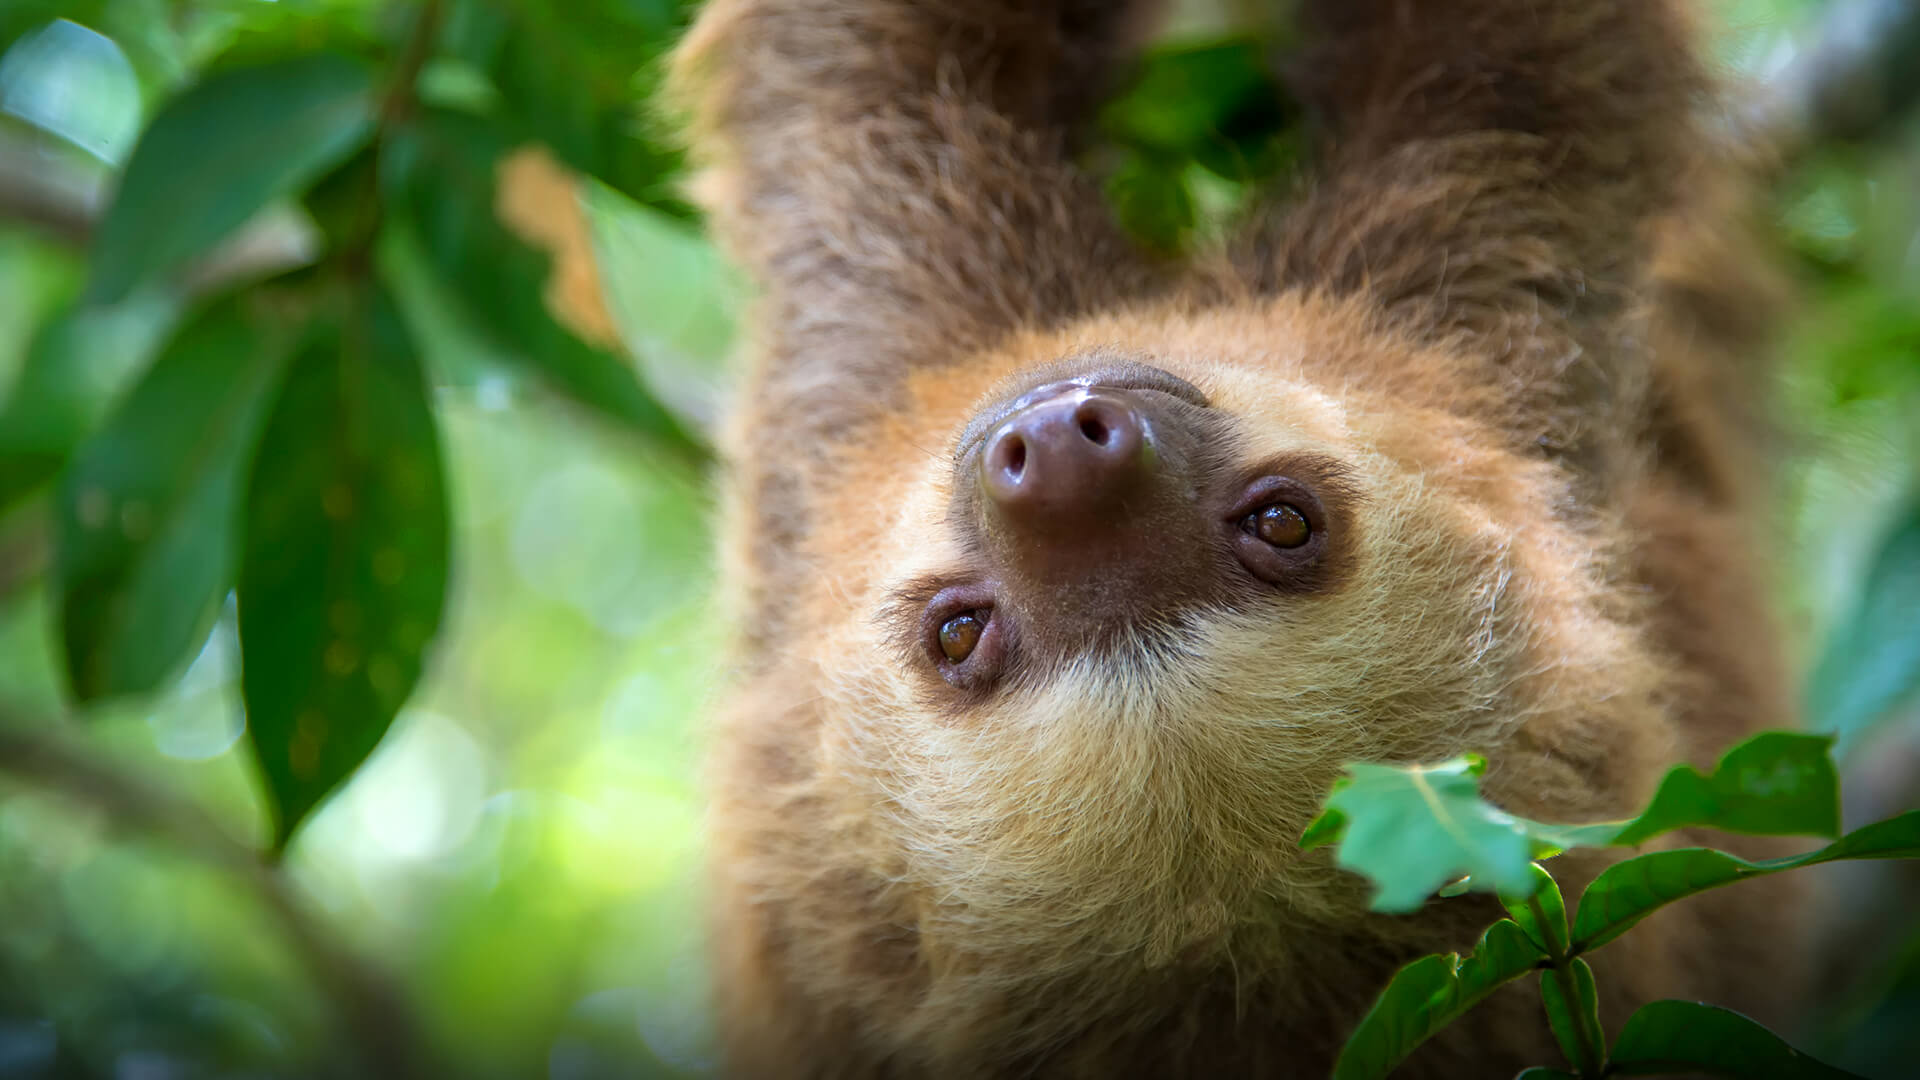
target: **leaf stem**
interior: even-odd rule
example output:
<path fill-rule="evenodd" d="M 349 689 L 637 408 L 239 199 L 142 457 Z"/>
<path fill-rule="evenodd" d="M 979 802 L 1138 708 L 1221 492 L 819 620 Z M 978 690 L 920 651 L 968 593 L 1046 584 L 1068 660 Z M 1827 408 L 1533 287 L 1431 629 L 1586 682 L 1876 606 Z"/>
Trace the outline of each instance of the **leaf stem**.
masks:
<path fill-rule="evenodd" d="M 1554 936 L 1550 935 L 1546 944 L 1549 957 L 1548 972 L 1572 1011 L 1576 1036 L 1576 1059 L 1573 1063 L 1582 1080 L 1601 1080 L 1605 1075 L 1606 1056 L 1602 1034 L 1597 1030 L 1591 1013 L 1583 1007 L 1579 983 L 1573 969 L 1575 956 L 1571 948 L 1562 949 Z M 1539 926 L 1548 926 L 1549 917 L 1537 894 L 1526 901 Z"/>
<path fill-rule="evenodd" d="M 432 53 L 432 47 L 444 17 L 443 0 L 425 0 L 386 86 L 376 115 L 363 200 L 364 211 L 351 240 L 340 253 L 341 264 L 350 277 L 364 277 L 370 268 L 373 253 L 385 216 L 380 180 L 382 151 L 395 129 L 404 122 L 416 104 L 416 86 L 420 74 Z"/>

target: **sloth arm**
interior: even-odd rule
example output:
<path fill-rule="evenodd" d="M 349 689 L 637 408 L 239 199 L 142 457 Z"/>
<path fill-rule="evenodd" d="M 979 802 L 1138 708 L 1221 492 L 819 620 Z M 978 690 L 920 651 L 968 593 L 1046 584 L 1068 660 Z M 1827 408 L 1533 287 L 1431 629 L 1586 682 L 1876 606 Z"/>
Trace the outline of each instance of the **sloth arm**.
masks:
<path fill-rule="evenodd" d="M 1295 85 L 1326 139 L 1322 169 L 1305 197 L 1240 253 L 1249 275 L 1267 291 L 1302 290 L 1369 297 L 1394 324 L 1483 367 L 1519 443 L 1544 447 L 1605 486 L 1632 468 L 1625 432 L 1634 426 L 1649 362 L 1633 320 L 1652 249 L 1652 224 L 1676 204 L 1700 136 L 1692 115 L 1705 86 L 1686 21 L 1667 0 L 1310 0 L 1303 12 L 1308 47 L 1297 64 Z"/>
<path fill-rule="evenodd" d="M 951 354 L 1006 330 L 1070 317 L 1158 284 L 1161 275 L 1121 236 L 1092 183 L 1070 166 L 1071 140 L 1109 82 L 1113 67 L 1150 25 L 1153 4 L 1069 0 L 718 0 L 705 11 L 677 60 L 676 78 L 706 157 L 705 195 L 724 241 L 769 295 L 761 319 L 775 364 L 896 365 Z"/>

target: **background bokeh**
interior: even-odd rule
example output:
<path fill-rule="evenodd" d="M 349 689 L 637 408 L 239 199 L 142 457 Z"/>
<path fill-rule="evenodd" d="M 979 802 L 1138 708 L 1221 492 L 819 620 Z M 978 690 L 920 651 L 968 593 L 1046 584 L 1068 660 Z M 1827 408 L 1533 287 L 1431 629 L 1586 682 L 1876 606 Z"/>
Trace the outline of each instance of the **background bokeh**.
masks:
<path fill-rule="evenodd" d="M 285 863 L 293 891 L 344 951 L 391 973 L 421 1030 L 457 1076 L 699 1075 L 711 1065 L 702 999 L 697 772 L 700 709 L 718 680 L 707 466 L 541 384 L 464 310 L 429 242 L 401 235 L 382 245 L 380 260 L 431 374 L 447 469 L 453 530 L 452 593 L 425 677 L 366 766 L 296 833 Z M 5 0 L 0 23 L 0 493 L 0 720 L 28 732 L 53 732 L 114 769 L 191 800 L 238 842 L 265 843 L 269 813 L 246 744 L 232 601 L 195 657 L 162 692 L 77 705 L 68 697 L 49 572 L 54 471 L 8 473 L 19 436 L 61 402 L 82 432 L 99 422 L 208 286 L 190 282 L 104 305 L 77 303 L 89 272 L 85 232 L 154 111 L 224 56 L 293 42 L 378 44 L 409 6 L 357 0 Z M 1791 439 L 1779 497 L 1777 585 L 1815 724 L 1841 732 L 1854 823 L 1916 805 L 1920 726 L 1912 701 L 1920 608 L 1920 129 L 1910 120 L 1805 150 L 1774 186 L 1772 212 L 1798 288 L 1781 380 Z M 354 1068 L 331 1002 L 250 879 L 164 840 L 126 832 L 112 809 L 49 791 L 0 761 L 0 1077 L 252 1077 Z M 723 391 L 742 294 L 679 197 L 679 161 L 656 109 L 657 60 L 690 16 L 675 0 L 501 0 L 453 5 L 446 38 L 421 71 L 422 98 L 484 116 L 514 142 L 543 142 L 594 179 L 567 180 L 544 206 L 578 218 L 605 307 L 568 323 L 616 342 L 651 392 L 695 429 L 710 419 Z M 1151 243 L 1191 244 L 1257 180 L 1290 168 L 1298 150 L 1291 111 L 1266 88 L 1256 60 L 1285 26 L 1247 16 L 1262 4 L 1187 3 L 1136 88 L 1105 114 L 1094 157 L 1123 216 Z M 1849 879 L 1829 951 L 1848 958 L 1807 1041 L 1869 1076 L 1906 1076 L 1920 1068 L 1920 921 L 1900 869 L 1876 868 Z M 1716 51 L 1729 73 L 1761 84 L 1792 68 L 1829 6 L 1813 0 L 1719 0 Z M 284 258 L 325 243 L 291 201 L 248 226 Z"/>

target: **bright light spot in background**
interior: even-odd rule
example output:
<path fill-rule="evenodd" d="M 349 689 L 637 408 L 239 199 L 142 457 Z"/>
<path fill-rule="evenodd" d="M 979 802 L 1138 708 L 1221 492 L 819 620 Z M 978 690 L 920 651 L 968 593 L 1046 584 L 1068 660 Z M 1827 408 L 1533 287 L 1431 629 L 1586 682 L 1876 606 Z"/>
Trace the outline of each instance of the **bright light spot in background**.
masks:
<path fill-rule="evenodd" d="M 672 685 L 657 671 L 640 671 L 629 678 L 608 698 L 603 714 L 602 735 L 611 740 L 673 736 L 684 732 L 687 701 L 679 687 Z"/>
<path fill-rule="evenodd" d="M 714 1050 L 716 1041 L 710 1011 L 707 975 L 697 936 L 686 942 L 692 948 L 683 948 L 655 967 L 647 984 L 640 987 L 636 1015 L 640 1035 L 650 1051 L 661 1061 L 690 1073 L 709 1075 L 718 1070 Z"/>
<path fill-rule="evenodd" d="M 376 854 L 399 860 L 420 860 L 444 854 L 463 842 L 477 823 L 485 800 L 488 768 L 484 753 L 471 736 L 446 717 L 422 710 L 407 710 L 390 731 L 362 772 L 356 776 L 340 800 L 357 836 L 346 843 L 357 856 Z"/>
<path fill-rule="evenodd" d="M 230 620 L 222 620 L 169 699 L 146 718 L 158 750 L 167 757 L 190 761 L 206 761 L 217 757 L 229 750 L 245 731 L 245 711 L 233 689 L 238 675 L 238 646 Z"/>
<path fill-rule="evenodd" d="M 122 50 L 110 38 L 63 18 L 20 38 L 0 60 L 0 110 L 68 140 L 109 163 L 122 162 L 134 143 L 140 125 L 141 97 L 138 81 Z"/>
<path fill-rule="evenodd" d="M 514 569 L 538 592 L 594 616 L 610 608 L 609 598 L 618 598 L 629 589 L 640 572 L 643 553 L 634 542 L 641 528 L 639 509 L 628 481 L 613 470 L 594 464 L 573 464 L 557 470 L 540 479 L 522 506 L 510 538 Z"/>
<path fill-rule="evenodd" d="M 692 599 L 706 585 L 705 534 L 696 500 L 668 480 L 623 474 L 600 464 L 568 464 L 538 480 L 517 515 L 510 538 L 512 562 L 517 572 L 534 590 L 575 609 L 607 633 L 624 636 L 639 633 L 664 613 Z"/>

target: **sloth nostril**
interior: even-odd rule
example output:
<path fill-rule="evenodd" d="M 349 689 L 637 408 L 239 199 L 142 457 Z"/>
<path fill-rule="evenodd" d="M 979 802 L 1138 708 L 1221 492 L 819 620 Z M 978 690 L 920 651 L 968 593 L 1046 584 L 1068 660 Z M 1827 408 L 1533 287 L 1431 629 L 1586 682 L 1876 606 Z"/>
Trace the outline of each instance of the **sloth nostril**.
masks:
<path fill-rule="evenodd" d="M 1111 437 L 1111 430 L 1099 417 L 1086 417 L 1081 419 L 1079 429 L 1085 438 L 1098 445 L 1105 446 Z"/>
<path fill-rule="evenodd" d="M 1017 479 L 1023 474 L 1026 462 L 1027 450 L 1025 442 L 1016 436 L 1006 439 L 1006 448 L 1004 453 L 1005 461 L 1004 467 L 1013 478 Z"/>

